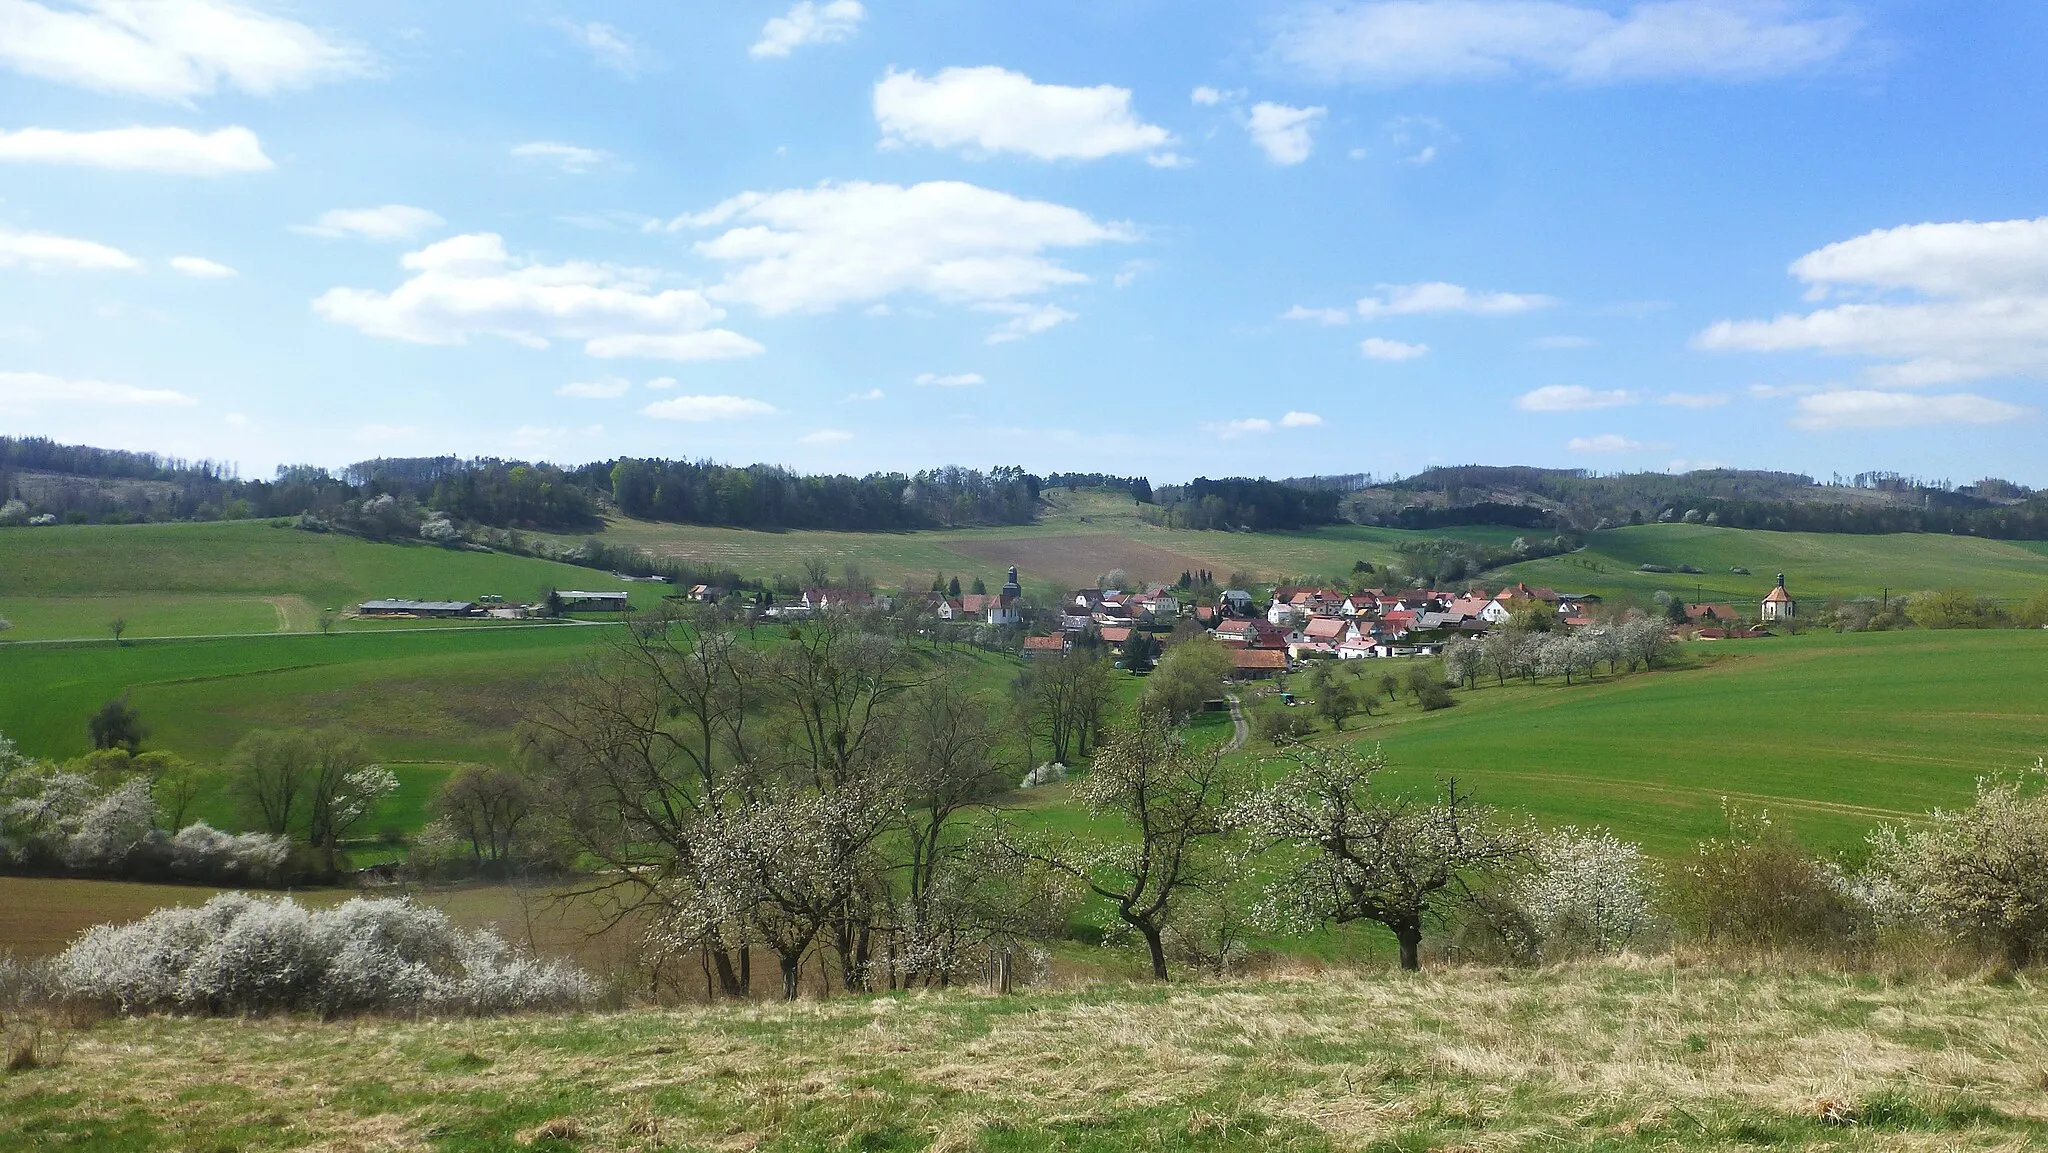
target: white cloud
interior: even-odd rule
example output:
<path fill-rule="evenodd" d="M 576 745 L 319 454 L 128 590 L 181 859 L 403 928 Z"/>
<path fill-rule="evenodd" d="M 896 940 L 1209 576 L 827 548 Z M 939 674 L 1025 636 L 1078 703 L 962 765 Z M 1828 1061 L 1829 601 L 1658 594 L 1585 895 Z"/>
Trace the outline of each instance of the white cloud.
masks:
<path fill-rule="evenodd" d="M 1010 315 L 1010 319 L 987 335 L 985 343 L 992 345 L 1019 341 L 1044 332 L 1061 324 L 1078 319 L 1078 314 L 1053 304 L 1033 304 L 994 302 L 975 305 L 976 310 Z"/>
<path fill-rule="evenodd" d="M 810 444 L 825 444 L 840 443 L 856 439 L 851 431 L 829 428 L 815 430 L 805 434 L 798 438 L 800 442 Z"/>
<path fill-rule="evenodd" d="M 1113 287 L 1120 289 L 1127 288 L 1141 277 L 1152 270 L 1154 266 L 1151 261 L 1143 260 L 1127 261 L 1119 271 L 1112 278 Z"/>
<path fill-rule="evenodd" d="M 608 376 L 588 381 L 571 382 L 558 387 L 555 395 L 567 398 L 588 399 L 610 399 L 625 395 L 632 388 L 629 380 L 614 376 Z"/>
<path fill-rule="evenodd" d="M 1390 362 L 1400 362 L 1419 358 L 1429 353 L 1429 345 L 1420 343 L 1407 343 L 1374 337 L 1363 340 L 1360 345 L 1360 352 L 1367 359 Z"/>
<path fill-rule="evenodd" d="M 173 390 L 149 389 L 88 379 L 68 379 L 42 373 L 0 371 L 0 409 L 20 409 L 43 404 L 133 407 L 154 406 L 190 406 L 197 403 L 191 396 Z"/>
<path fill-rule="evenodd" d="M 1254 105 L 1246 122 L 1247 130 L 1254 144 L 1263 150 L 1272 163 L 1284 166 L 1297 165 L 1307 160 L 1313 152 L 1313 128 L 1327 114 L 1324 107 L 1297 108 L 1270 102 L 1262 102 Z"/>
<path fill-rule="evenodd" d="M 1301 5 L 1286 21 L 1272 48 L 1283 65 L 1324 81 L 1352 81 L 1388 85 L 1419 82 L 1549 77 L 1587 85 L 1660 80 L 1748 81 L 1807 72 L 1836 61 L 1855 44 L 1861 23 L 1852 16 L 1800 17 L 1794 5 L 1764 0 L 1641 0 L 1616 12 L 1559 0 L 1375 0 Z"/>
<path fill-rule="evenodd" d="M 1593 346 L 1595 342 L 1588 338 L 1576 335 L 1550 335 L 1537 338 L 1531 342 L 1531 348 L 1539 350 L 1567 350 L 1584 348 Z"/>
<path fill-rule="evenodd" d="M 1695 410 L 1704 410 L 1724 406 L 1731 399 L 1725 394 L 1696 394 L 1675 392 L 1667 394 L 1660 399 L 1661 404 Z"/>
<path fill-rule="evenodd" d="M 1599 391 L 1580 385 L 1554 385 L 1537 388 L 1518 397 L 1515 403 L 1517 409 L 1530 412 L 1563 412 L 1593 410 L 1628 405 L 1635 402 L 1634 396 L 1626 390 Z"/>
<path fill-rule="evenodd" d="M 496 233 L 458 235 L 404 255 L 400 264 L 411 275 L 390 293 L 337 286 L 312 302 L 318 315 L 373 336 L 423 344 L 464 345 L 472 336 L 491 335 L 539 349 L 556 339 L 583 341 L 586 354 L 596 357 L 647 357 L 694 360 L 748 356 L 762 351 L 760 345 L 737 333 L 709 327 L 725 315 L 700 292 L 687 289 L 656 290 L 652 282 L 658 274 L 584 261 L 547 265 L 511 256 Z"/>
<path fill-rule="evenodd" d="M 292 230 L 303 234 L 332 238 L 351 236 L 377 241 L 398 241 L 415 239 L 423 232 L 443 226 L 446 222 L 438 214 L 426 209 L 404 205 L 391 204 L 368 209 L 338 209 L 324 212 L 313 225 L 293 225 Z"/>
<path fill-rule="evenodd" d="M 844 398 L 848 403 L 875 402 L 884 399 L 886 393 L 878 387 L 863 392 L 853 393 Z"/>
<path fill-rule="evenodd" d="M 1280 427 L 1287 428 L 1309 427 L 1318 426 L 1323 423 L 1323 418 L 1318 414 L 1300 411 L 1288 411 L 1279 421 Z"/>
<path fill-rule="evenodd" d="M 120 249 L 93 241 L 39 233 L 18 232 L 0 228 L 0 268 L 22 268 L 32 271 L 133 271 L 142 267 L 139 261 Z"/>
<path fill-rule="evenodd" d="M 0 0 L 0 64 L 26 75 L 105 92 L 184 101 L 228 87 L 259 96 L 330 80 L 366 74 L 370 70 L 367 56 L 304 25 L 220 0 L 81 0 L 72 8 L 55 8 L 29 0 Z"/>
<path fill-rule="evenodd" d="M 1568 451 L 1587 453 L 1616 453 L 1637 450 L 1644 447 L 1642 443 L 1618 434 L 1604 434 L 1588 437 L 1574 437 L 1567 444 Z"/>
<path fill-rule="evenodd" d="M 175 256 L 168 262 L 175 271 L 187 276 L 198 279 L 229 279 L 240 275 L 234 268 L 205 258 L 193 256 Z"/>
<path fill-rule="evenodd" d="M 1348 324 L 1352 318 L 1351 310 L 1340 308 L 1314 308 L 1296 305 L 1281 315 L 1280 319 L 1291 320 L 1310 320 L 1332 326 Z"/>
<path fill-rule="evenodd" d="M 668 229 L 730 227 L 695 246 L 697 252 L 732 268 L 723 282 L 708 291 L 714 299 L 746 302 L 769 314 L 829 310 L 842 305 L 871 303 L 909 291 L 956 303 L 1003 302 L 1086 281 L 1088 277 L 1044 255 L 1048 250 L 1136 240 L 1130 226 L 1102 223 L 1071 207 L 1020 198 L 967 183 L 940 181 L 910 186 L 862 183 L 825 183 L 814 188 L 741 194 L 703 213 L 673 219 Z"/>
<path fill-rule="evenodd" d="M 921 386 L 944 387 L 959 387 L 976 386 L 986 383 L 985 379 L 980 373 L 946 374 L 936 374 L 927 372 L 914 377 L 914 383 Z M 876 388 L 870 396 L 862 399 L 880 399 L 880 390 Z"/>
<path fill-rule="evenodd" d="M 1425 166 L 1437 159 L 1443 149 L 1458 142 L 1459 138 L 1437 117 L 1422 115 L 1403 115 L 1390 120 L 1382 127 L 1390 149 L 1396 154 L 1399 163 L 1414 166 Z"/>
<path fill-rule="evenodd" d="M 2032 220 L 1922 224 L 1876 231 L 1811 252 L 1793 263 L 1790 273 L 1809 285 L 1809 298 L 1861 297 L 1805 314 L 1784 314 L 1770 320 L 1721 321 L 1698 335 L 1694 343 L 1709 350 L 1807 351 L 1881 361 L 1869 370 L 1873 383 L 1914 388 L 2004 375 L 2048 381 L 2048 218 Z M 1911 294 L 1908 300 L 1889 299 L 1891 293 Z"/>
<path fill-rule="evenodd" d="M 1190 95 L 1191 103 L 1200 106 L 1213 106 L 1240 101 L 1247 95 L 1244 89 L 1228 90 L 1219 89 L 1212 86 L 1204 85 L 1193 89 Z"/>
<path fill-rule="evenodd" d="M 1544 295 L 1495 292 L 1477 292 L 1456 284 L 1441 282 L 1428 282 L 1406 285 L 1379 285 L 1379 295 L 1358 300 L 1355 310 L 1362 319 L 1371 320 L 1385 316 L 1441 314 L 1464 314 L 1486 316 L 1514 315 L 1550 306 L 1556 303 L 1554 299 Z"/>
<path fill-rule="evenodd" d="M 799 46 L 845 41 L 855 34 L 866 13 L 863 5 L 856 0 L 799 0 L 785 15 L 772 18 L 764 25 L 759 40 L 750 47 L 749 54 L 756 59 L 787 57 Z"/>
<path fill-rule="evenodd" d="M 646 63 L 646 54 L 631 38 L 610 25 L 600 22 L 578 23 L 562 20 L 555 24 L 572 42 L 588 51 L 596 62 L 628 78 L 636 77 Z"/>
<path fill-rule="evenodd" d="M 1174 141 L 1168 130 L 1145 122 L 1133 112 L 1131 90 L 1111 86 L 1075 87 L 1036 83 L 1027 75 L 992 66 L 947 68 L 929 80 L 914 72 L 889 71 L 873 88 L 873 109 L 885 146 L 920 145 L 986 155 L 1012 152 L 1043 160 L 1093 160 L 1119 154 L 1154 153 L 1163 166 L 1175 166 L 1183 159 L 1162 151 Z"/>
<path fill-rule="evenodd" d="M 1940 424 L 1984 425 L 2009 422 L 2033 415 L 2033 410 L 1973 394 L 1931 395 L 1871 390 L 1835 390 L 1800 397 L 1792 425 L 1810 430 L 1909 428 Z"/>
<path fill-rule="evenodd" d="M 641 410 L 643 415 L 658 419 L 699 422 L 745 419 L 774 415 L 777 409 L 758 400 L 727 395 L 692 395 L 675 397 L 650 404 Z"/>
<path fill-rule="evenodd" d="M 1242 418 L 1206 426 L 1221 438 L 1232 439 L 1243 435 L 1270 432 L 1273 427 L 1272 421 L 1262 418 Z"/>
<path fill-rule="evenodd" d="M 553 164 L 567 174 L 582 174 L 611 160 L 613 155 L 605 150 L 582 147 L 554 141 L 533 141 L 514 146 L 509 152 L 514 158 Z"/>
<path fill-rule="evenodd" d="M 646 381 L 644 387 L 650 390 L 667 390 L 676 387 L 678 383 L 675 377 L 663 376 Z"/>
<path fill-rule="evenodd" d="M 238 126 L 203 133 L 183 128 L 136 127 L 93 131 L 74 131 L 26 128 L 11 132 L 0 131 L 0 162 L 56 164 L 201 176 L 266 171 L 274 167 L 253 131 Z"/>

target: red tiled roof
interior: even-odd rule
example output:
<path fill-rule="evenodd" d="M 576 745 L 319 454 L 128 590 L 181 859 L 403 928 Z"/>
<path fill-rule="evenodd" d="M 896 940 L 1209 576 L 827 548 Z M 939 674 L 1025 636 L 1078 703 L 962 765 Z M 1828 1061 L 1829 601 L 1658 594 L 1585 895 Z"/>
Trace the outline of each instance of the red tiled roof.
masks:
<path fill-rule="evenodd" d="M 1319 640 L 1331 640 L 1342 636 L 1346 630 L 1345 622 L 1332 618 L 1318 618 L 1309 621 L 1304 631 L 1309 638 Z"/>
<path fill-rule="evenodd" d="M 1100 631 L 1101 638 L 1104 642 L 1112 644 L 1120 644 L 1130 640 L 1133 630 L 1127 627 L 1103 627 Z"/>
<path fill-rule="evenodd" d="M 1232 654 L 1234 667 L 1241 670 L 1264 669 L 1285 669 L 1287 656 L 1284 651 L 1261 649 L 1234 650 Z"/>
<path fill-rule="evenodd" d="M 1023 645 L 1025 650 L 1054 651 L 1064 651 L 1066 642 L 1063 636 L 1032 636 L 1024 639 Z"/>

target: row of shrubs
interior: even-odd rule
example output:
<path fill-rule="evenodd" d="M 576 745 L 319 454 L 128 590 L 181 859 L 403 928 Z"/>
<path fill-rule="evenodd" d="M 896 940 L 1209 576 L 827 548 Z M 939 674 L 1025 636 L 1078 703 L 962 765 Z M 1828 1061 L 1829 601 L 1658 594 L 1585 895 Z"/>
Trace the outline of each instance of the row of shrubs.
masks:
<path fill-rule="evenodd" d="M 157 827 L 159 811 L 149 780 L 137 777 L 107 789 L 81 773 L 55 772 L 17 776 L 0 795 L 0 868 L 17 873 L 61 874 L 154 882 L 171 881 L 222 886 L 275 886 L 294 882 L 311 869 L 285 837 L 257 833 L 229 834 L 198 821 L 172 832 Z"/>
<path fill-rule="evenodd" d="M 39 1003 L 85 1005 L 120 1013 L 164 1012 L 209 1015 L 307 1011 L 325 1016 L 385 1012 L 481 1014 L 587 1005 L 599 991 L 591 978 L 565 962 L 537 959 L 513 949 L 493 933 L 458 929 L 442 912 L 403 900 L 357 898 L 329 908 L 308 909 L 292 900 L 226 893 L 198 907 L 161 908 L 135 923 L 92 927 L 63 953 L 45 964 L 28 964 L 0 956 L 0 998 L 18 1007 Z"/>

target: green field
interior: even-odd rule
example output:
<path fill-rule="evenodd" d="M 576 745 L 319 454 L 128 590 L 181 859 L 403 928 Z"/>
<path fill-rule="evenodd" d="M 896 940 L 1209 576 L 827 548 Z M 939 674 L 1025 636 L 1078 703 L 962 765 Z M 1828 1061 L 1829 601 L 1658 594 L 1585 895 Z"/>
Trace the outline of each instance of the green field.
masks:
<path fill-rule="evenodd" d="M 1515 565 L 1488 577 L 1492 585 L 1517 580 L 1567 591 L 1593 593 L 1640 602 L 1662 589 L 1691 600 L 1725 601 L 1753 607 L 1770 589 L 1778 572 L 1786 572 L 1791 592 L 1815 609 L 1828 597 L 1901 595 L 1954 585 L 2013 602 L 2048 590 L 2048 542 L 2014 542 L 1925 534 L 1902 534 L 1878 536 L 1774 532 L 1679 524 L 1633 526 L 1591 534 L 1585 550 Z M 1640 572 L 1645 563 L 1674 568 L 1688 564 L 1703 571 L 1699 574 Z M 1730 573 L 1735 566 L 1750 569 L 1748 577 Z"/>
<path fill-rule="evenodd" d="M 342 725 L 366 737 L 377 754 L 395 761 L 497 762 L 506 756 L 512 729 L 535 694 L 547 691 L 548 676 L 592 651 L 614 626 L 538 625 L 224 638 L 211 640 L 0 646 L 0 729 L 32 755 L 59 759 L 89 750 L 84 718 L 108 699 L 127 693 L 152 731 L 150 745 L 203 761 L 216 761 L 251 727 Z"/>
<path fill-rule="evenodd" d="M 348 610 L 367 598 L 473 599 L 490 594 L 531 601 L 546 587 L 630 592 L 639 608 L 653 605 L 665 586 L 622 583 L 607 573 L 528 557 L 447 549 L 423 544 L 374 544 L 350 537 L 274 527 L 268 522 L 75 526 L 0 530 L 0 615 L 13 623 L 0 642 L 109 637 L 108 621 L 126 618 L 129 638 L 312 631 L 322 610 Z M 394 627 L 367 622 L 359 627 Z"/>

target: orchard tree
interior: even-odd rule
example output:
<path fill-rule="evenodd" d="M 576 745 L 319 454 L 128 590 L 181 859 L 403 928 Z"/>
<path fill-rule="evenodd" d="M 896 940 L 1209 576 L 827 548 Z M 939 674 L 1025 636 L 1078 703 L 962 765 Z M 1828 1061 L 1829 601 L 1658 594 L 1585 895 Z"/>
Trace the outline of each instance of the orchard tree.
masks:
<path fill-rule="evenodd" d="M 1162 716 L 1171 724 L 1180 724 L 1201 710 L 1205 703 L 1221 695 L 1224 681 L 1234 667 L 1231 651 L 1213 638 L 1201 637 L 1178 643 L 1170 648 L 1147 679 L 1140 700 L 1140 710 Z"/>
<path fill-rule="evenodd" d="M 1257 794 L 1240 809 L 1237 820 L 1273 850 L 1283 850 L 1299 862 L 1271 888 L 1275 899 L 1310 923 L 1370 921 L 1384 926 L 1396 937 L 1402 969 L 1420 969 L 1420 945 L 1426 925 L 1442 922 L 1453 907 L 1471 896 L 1473 887 L 1522 860 L 1529 847 L 1528 833 L 1499 826 L 1450 781 L 1430 800 L 1375 792 L 1372 779 L 1386 768 L 1383 754 L 1299 746 L 1290 751 L 1295 765 L 1278 784 Z"/>

